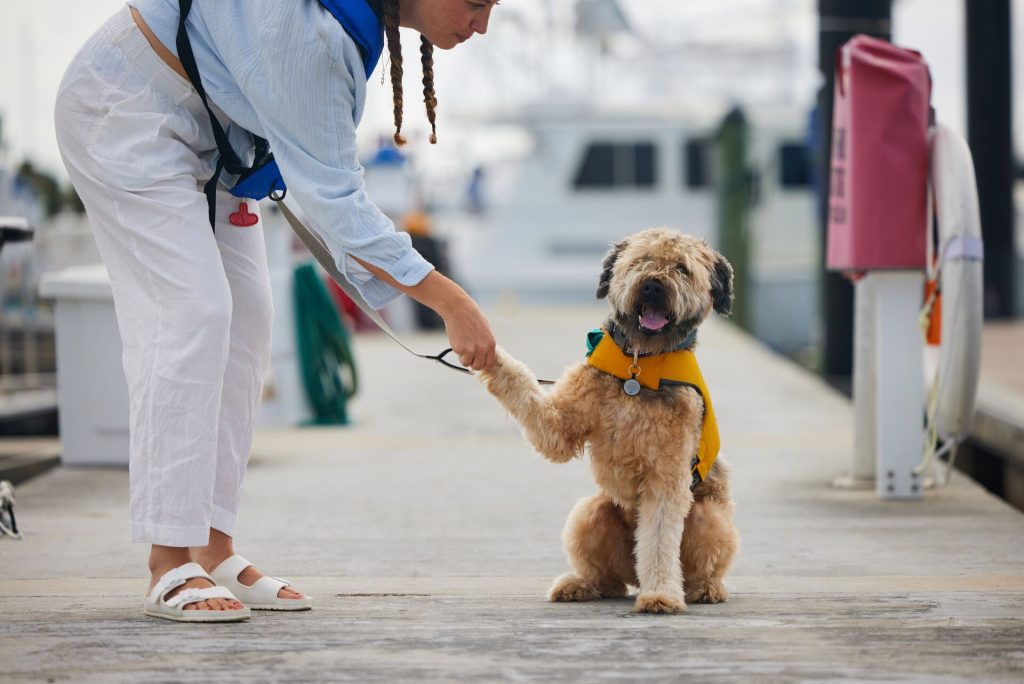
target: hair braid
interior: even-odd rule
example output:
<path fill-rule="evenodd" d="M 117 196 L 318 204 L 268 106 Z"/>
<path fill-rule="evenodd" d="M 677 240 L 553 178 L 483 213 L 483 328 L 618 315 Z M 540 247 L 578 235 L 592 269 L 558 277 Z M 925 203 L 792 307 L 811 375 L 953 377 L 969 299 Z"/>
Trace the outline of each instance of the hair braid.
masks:
<path fill-rule="evenodd" d="M 429 143 L 433 144 L 437 143 L 435 116 L 435 109 L 437 105 L 437 101 L 434 90 L 433 61 L 433 45 L 426 37 L 421 35 L 420 51 L 421 55 L 423 91 L 428 120 L 432 130 Z"/>
<path fill-rule="evenodd" d="M 403 74 L 402 55 L 399 30 L 399 5 L 398 0 L 382 0 L 382 6 L 385 29 L 391 65 L 390 72 L 393 92 L 395 133 L 394 140 L 397 145 L 401 146 L 405 144 L 405 140 L 401 133 L 403 114 L 403 93 L 402 82 Z"/>

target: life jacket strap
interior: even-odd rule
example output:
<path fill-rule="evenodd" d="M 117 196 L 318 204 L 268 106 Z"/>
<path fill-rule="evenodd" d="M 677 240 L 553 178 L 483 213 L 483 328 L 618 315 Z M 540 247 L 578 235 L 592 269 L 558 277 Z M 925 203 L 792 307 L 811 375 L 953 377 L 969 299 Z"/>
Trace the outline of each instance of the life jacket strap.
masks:
<path fill-rule="evenodd" d="M 266 139 L 254 135 L 255 155 L 252 166 L 246 166 L 232 148 L 226 132 L 213 112 L 200 76 L 186 28 L 186 21 L 194 0 L 179 0 L 179 20 L 176 42 L 178 57 L 190 81 L 199 95 L 208 114 L 218 150 L 218 159 L 213 175 L 204 186 L 204 193 L 207 198 L 211 228 L 215 228 L 216 200 L 216 187 L 223 170 L 238 176 L 238 180 L 230 190 L 235 196 L 259 199 L 276 194 L 276 199 L 284 199 L 286 187 L 271 153 Z"/>

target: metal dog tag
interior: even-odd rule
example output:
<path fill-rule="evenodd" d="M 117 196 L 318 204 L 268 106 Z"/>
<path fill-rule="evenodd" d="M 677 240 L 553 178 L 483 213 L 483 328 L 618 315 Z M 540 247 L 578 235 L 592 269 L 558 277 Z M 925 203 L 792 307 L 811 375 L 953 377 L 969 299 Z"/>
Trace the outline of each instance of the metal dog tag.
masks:
<path fill-rule="evenodd" d="M 641 385 L 635 378 L 630 378 L 624 382 L 623 389 L 626 394 L 630 396 L 635 396 L 640 393 Z"/>

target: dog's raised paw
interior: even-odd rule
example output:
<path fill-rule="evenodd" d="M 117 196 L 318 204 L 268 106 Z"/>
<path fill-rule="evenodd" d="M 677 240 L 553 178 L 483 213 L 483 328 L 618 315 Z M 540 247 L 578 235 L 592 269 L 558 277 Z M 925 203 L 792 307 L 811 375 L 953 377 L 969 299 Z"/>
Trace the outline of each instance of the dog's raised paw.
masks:
<path fill-rule="evenodd" d="M 548 593 L 548 599 L 552 602 L 578 602 L 595 600 L 601 598 L 601 594 L 596 587 L 573 574 L 569 573 L 558 578 Z"/>
<path fill-rule="evenodd" d="M 496 349 L 496 363 L 491 368 L 474 373 L 480 381 L 492 394 L 501 395 L 513 391 L 516 382 L 523 382 L 527 386 L 532 387 L 535 383 L 535 378 L 525 364 L 510 355 L 499 346 Z"/>
<path fill-rule="evenodd" d="M 634 612 L 638 613 L 657 614 L 678 614 L 686 611 L 686 604 L 683 596 L 658 592 L 642 592 L 637 597 L 634 607 Z"/>

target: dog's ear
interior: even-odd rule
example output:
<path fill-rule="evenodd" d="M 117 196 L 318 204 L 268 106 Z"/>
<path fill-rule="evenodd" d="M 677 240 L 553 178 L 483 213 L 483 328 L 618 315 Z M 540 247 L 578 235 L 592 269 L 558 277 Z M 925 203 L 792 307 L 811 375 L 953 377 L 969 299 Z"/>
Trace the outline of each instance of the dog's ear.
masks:
<path fill-rule="evenodd" d="M 626 246 L 626 240 L 621 241 L 613 244 L 611 249 L 605 257 L 602 266 L 602 270 L 596 295 L 597 300 L 605 298 L 608 294 L 612 277 L 613 267 L 619 255 Z"/>
<path fill-rule="evenodd" d="M 716 252 L 714 266 L 711 276 L 711 294 L 714 311 L 722 315 L 727 315 L 731 312 L 733 300 L 734 276 L 733 269 L 728 261 L 720 254 Z"/>

